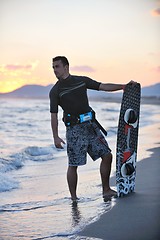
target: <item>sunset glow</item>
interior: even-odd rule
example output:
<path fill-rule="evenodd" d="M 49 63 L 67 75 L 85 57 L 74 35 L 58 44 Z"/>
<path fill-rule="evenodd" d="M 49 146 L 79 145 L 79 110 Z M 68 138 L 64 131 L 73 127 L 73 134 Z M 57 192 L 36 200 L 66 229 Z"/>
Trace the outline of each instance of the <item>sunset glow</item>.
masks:
<path fill-rule="evenodd" d="M 145 0 L 137 0 L 133 1 L 127 0 L 84 0 L 80 1 L 70 0 L 67 1 L 63 0 L 55 1 L 45 0 L 13 0 L 15 1 L 6 0 L 0 2 L 0 24 L 1 28 L 0 49 L 0 92 L 9 92 L 26 84 L 33 84 L 48 85 L 57 81 L 53 73 L 51 66 L 53 57 L 57 55 L 64 55 L 69 59 L 70 65 L 70 73 L 78 75 L 85 75 L 102 82 L 126 83 L 130 80 L 133 79 L 145 86 L 160 82 L 160 61 L 159 41 L 160 33 L 160 0 L 155 0 L 151 1 Z"/>

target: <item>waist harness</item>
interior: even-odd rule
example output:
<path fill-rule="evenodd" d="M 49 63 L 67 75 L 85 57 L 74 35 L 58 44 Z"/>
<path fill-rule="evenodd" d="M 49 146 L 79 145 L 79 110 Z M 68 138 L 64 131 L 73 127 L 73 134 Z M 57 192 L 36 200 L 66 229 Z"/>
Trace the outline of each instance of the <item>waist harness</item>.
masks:
<path fill-rule="evenodd" d="M 86 122 L 95 122 L 99 128 L 104 134 L 106 136 L 107 136 L 107 132 L 96 119 L 95 117 L 95 113 L 92 109 L 91 111 L 83 114 L 81 114 L 77 116 L 76 116 L 69 114 L 64 113 L 62 119 L 65 124 L 66 127 L 75 126 L 73 125 L 80 124 Z"/>

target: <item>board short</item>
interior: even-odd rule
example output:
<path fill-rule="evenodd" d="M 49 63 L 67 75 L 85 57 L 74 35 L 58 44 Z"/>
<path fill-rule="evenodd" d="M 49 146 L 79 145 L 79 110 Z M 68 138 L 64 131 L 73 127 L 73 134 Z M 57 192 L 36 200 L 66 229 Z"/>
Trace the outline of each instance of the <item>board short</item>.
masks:
<path fill-rule="evenodd" d="M 110 149 L 106 140 L 102 134 L 100 130 L 94 122 L 84 122 L 86 123 L 79 124 L 69 127 L 68 126 L 66 130 L 67 150 L 68 158 L 69 162 L 69 166 L 76 166 L 85 165 L 87 161 L 87 152 L 93 160 L 94 161 L 103 156 L 106 155 L 111 152 L 111 149 Z"/>

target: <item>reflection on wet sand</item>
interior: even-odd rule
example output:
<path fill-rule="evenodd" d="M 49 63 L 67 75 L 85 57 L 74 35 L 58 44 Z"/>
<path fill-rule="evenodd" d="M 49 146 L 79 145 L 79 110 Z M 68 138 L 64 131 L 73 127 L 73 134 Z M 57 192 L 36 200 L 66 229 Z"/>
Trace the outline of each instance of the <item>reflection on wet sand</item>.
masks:
<path fill-rule="evenodd" d="M 80 222 L 82 217 L 81 213 L 78 207 L 78 202 L 77 201 L 73 201 L 71 205 L 72 215 L 72 221 L 73 219 L 72 225 L 73 227 L 77 226 Z"/>

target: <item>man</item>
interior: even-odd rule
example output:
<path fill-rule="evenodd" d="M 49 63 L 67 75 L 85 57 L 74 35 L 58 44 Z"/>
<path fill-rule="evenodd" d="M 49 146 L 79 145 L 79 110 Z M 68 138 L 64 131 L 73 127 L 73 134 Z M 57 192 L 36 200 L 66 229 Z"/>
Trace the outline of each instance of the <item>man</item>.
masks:
<path fill-rule="evenodd" d="M 88 153 L 94 161 L 101 157 L 102 160 L 100 166 L 100 171 L 102 183 L 103 191 L 103 197 L 115 196 L 116 192 L 110 188 L 109 181 L 110 173 L 111 169 L 112 157 L 111 151 L 106 140 L 100 130 L 95 120 L 95 115 L 88 102 L 87 91 L 85 90 L 90 89 L 106 91 L 116 91 L 124 89 L 126 85 L 122 84 L 101 83 L 87 77 L 77 76 L 70 75 L 69 70 L 69 63 L 66 57 L 62 56 L 58 56 L 53 59 L 53 66 L 54 72 L 58 80 L 51 90 L 50 93 L 50 101 L 51 123 L 54 141 L 56 148 L 63 148 L 64 141 L 59 137 L 58 130 L 58 104 L 62 107 L 64 114 L 63 120 L 66 126 L 67 152 L 68 156 L 69 164 L 67 172 L 67 179 L 72 201 L 76 201 L 77 197 L 77 192 L 76 194 L 78 176 L 77 175 L 77 170 L 78 166 L 86 164 L 86 154 Z"/>

